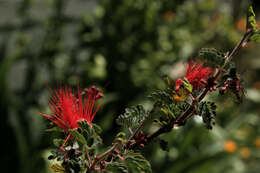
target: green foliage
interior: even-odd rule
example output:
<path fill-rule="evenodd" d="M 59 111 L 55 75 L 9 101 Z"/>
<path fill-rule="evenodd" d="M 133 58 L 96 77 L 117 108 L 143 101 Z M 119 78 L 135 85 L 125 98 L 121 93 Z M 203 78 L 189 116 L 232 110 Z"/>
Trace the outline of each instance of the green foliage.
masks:
<path fill-rule="evenodd" d="M 62 166 L 58 164 L 55 164 L 50 167 L 51 168 L 53 172 L 58 173 L 66 173 L 65 170 Z"/>
<path fill-rule="evenodd" d="M 22 0 L 17 3 L 8 0 L 1 6 L 1 10 L 4 15 L 0 23 L 1 59 L 0 87 L 2 92 L 1 103 L 2 122 L 1 126 L 6 131 L 3 135 L 4 143 L 2 170 L 25 173 L 36 172 L 42 173 L 46 171 L 45 151 L 48 151 L 50 133 L 43 133 L 45 122 L 36 112 L 41 112 L 46 109 L 47 88 L 43 81 L 47 81 L 51 87 L 59 83 L 75 85 L 75 74 L 78 74 L 79 81 L 84 87 L 94 83 L 101 86 L 110 81 L 109 87 L 106 88 L 105 102 L 102 106 L 102 116 L 97 115 L 94 121 L 104 127 L 105 131 L 102 135 L 107 142 L 111 141 L 111 135 L 115 135 L 118 131 L 113 122 L 114 116 L 122 112 L 126 105 L 139 103 L 144 101 L 144 93 L 150 88 L 163 88 L 160 76 L 171 73 L 172 67 L 175 62 L 186 59 L 193 55 L 196 50 L 203 46 L 216 47 L 220 50 L 226 50 L 232 47 L 242 34 L 235 29 L 237 16 L 242 16 L 245 2 L 240 0 L 235 3 L 231 1 L 205 0 L 193 1 L 184 0 L 162 1 L 155 0 L 119 1 L 104 0 L 98 1 L 65 1 L 61 0 L 43 1 Z M 220 151 L 222 143 L 211 133 L 206 139 L 202 137 L 203 130 L 185 127 L 189 129 L 182 133 L 182 129 L 172 133 L 167 140 L 171 151 L 169 155 L 159 152 L 152 145 L 145 153 L 152 162 L 154 172 L 188 172 L 242 172 L 251 171 L 259 157 L 254 151 L 255 157 L 245 160 L 234 154 L 231 159 L 221 160 L 230 156 L 225 153 L 225 157 L 217 157 L 216 150 Z M 239 140 L 252 147 L 250 142 L 259 134 L 257 105 L 253 99 L 238 113 L 244 115 L 236 119 L 234 134 L 229 131 L 231 124 L 227 127 L 222 125 L 230 121 L 230 117 L 234 118 L 234 111 L 228 111 L 232 103 L 224 104 L 221 118 L 221 131 L 216 131 L 224 138 L 242 132 L 248 135 L 246 139 L 239 135 Z M 257 61 L 257 47 L 251 49 L 256 55 L 249 57 L 247 51 L 243 52 L 243 58 L 236 59 L 242 64 L 244 59 L 253 66 L 254 70 L 247 67 L 251 81 L 259 81 Z M 194 162 L 203 151 L 205 155 L 215 156 L 214 160 L 208 158 Z M 249 121 L 250 126 L 239 130 L 238 124 Z M 186 149 L 182 150 L 184 140 Z M 256 165 L 254 171 L 259 172 Z M 255 86 L 251 82 L 248 86 Z M 21 38 L 27 41 L 20 42 Z"/>
<path fill-rule="evenodd" d="M 167 105 L 166 105 L 162 107 L 161 108 L 160 110 L 166 115 L 174 119 L 176 119 L 180 113 L 181 110 L 180 109 L 178 105 L 174 104 L 169 104 Z"/>
<path fill-rule="evenodd" d="M 80 143 L 84 145 L 88 143 L 87 142 L 83 135 L 78 132 L 79 131 L 74 130 L 70 130 L 68 131 L 72 134 L 73 138 L 74 136 L 76 140 Z"/>
<path fill-rule="evenodd" d="M 191 93 L 193 89 L 193 87 L 186 78 L 184 78 L 183 83 L 184 88 L 189 92 Z"/>
<path fill-rule="evenodd" d="M 91 123 L 91 125 L 86 122 L 88 121 L 80 121 L 79 123 L 78 121 L 79 127 L 77 131 L 76 130 L 76 135 L 75 137 L 78 142 L 83 145 L 87 145 L 88 149 L 94 149 L 100 144 L 102 144 L 102 139 L 99 135 L 100 131 L 101 133 L 101 128 L 97 125 L 93 123 Z M 73 132 L 72 135 L 74 135 Z"/>
<path fill-rule="evenodd" d="M 134 151 L 129 151 L 126 156 L 125 159 L 125 163 L 127 166 L 129 172 L 134 173 L 150 173 L 152 172 L 150 163 L 143 157 L 141 153 L 133 152 Z"/>
<path fill-rule="evenodd" d="M 120 162 L 111 162 L 113 163 L 109 163 L 106 168 L 106 170 L 110 173 L 129 173 L 127 169 L 127 168 L 124 163 Z"/>
<path fill-rule="evenodd" d="M 172 90 L 168 89 L 164 90 L 157 90 L 151 93 L 148 97 L 150 99 L 160 105 L 167 105 L 173 103 L 174 101 L 172 94 Z"/>
<path fill-rule="evenodd" d="M 127 140 L 125 138 L 126 134 L 124 132 L 120 132 L 116 135 L 115 142 L 122 144 L 121 145 L 125 144 Z"/>
<path fill-rule="evenodd" d="M 257 24 L 254 11 L 252 6 L 250 6 L 248 10 L 247 19 L 247 28 L 248 30 L 252 30 L 253 31 L 251 35 L 250 33 L 249 40 L 254 41 L 259 43 L 260 41 L 260 31 L 257 25 Z"/>
<path fill-rule="evenodd" d="M 199 53 L 199 57 L 202 61 L 206 62 L 206 65 L 213 67 L 219 66 L 219 67 L 223 65 L 225 61 L 226 56 L 227 58 L 228 53 L 223 53 L 219 51 L 214 48 L 202 48 Z"/>
<path fill-rule="evenodd" d="M 260 31 L 258 31 L 254 33 L 250 36 L 250 40 L 252 41 L 256 41 L 254 42 L 260 43 Z"/>
<path fill-rule="evenodd" d="M 64 139 L 60 139 L 56 138 L 52 140 L 54 141 L 53 142 L 54 146 L 58 148 L 61 147 L 65 140 Z"/>
<path fill-rule="evenodd" d="M 117 120 L 116 121 L 119 125 L 127 127 L 136 127 L 144 120 L 146 116 L 146 112 L 142 105 L 137 105 L 137 106 L 125 109 L 125 113 L 118 116 Z"/>
<path fill-rule="evenodd" d="M 87 158 L 86 153 L 87 150 L 92 157 L 96 153 L 98 145 L 102 144 L 102 140 L 99 134 L 101 132 L 101 128 L 98 125 L 94 124 L 89 125 L 87 121 L 81 121 L 77 123 L 80 125 L 77 129 L 73 130 L 69 130 L 70 139 L 68 139 L 72 141 L 64 143 L 65 139 L 54 139 L 53 142 L 56 147 L 57 147 L 47 159 L 52 160 L 57 159 L 57 161 L 61 161 L 60 165 L 56 164 L 52 165 L 51 169 L 55 170 L 53 171 L 65 170 L 65 172 L 84 172 L 86 168 L 85 167 L 85 160 L 83 159 Z M 63 148 L 60 147 L 64 144 Z M 58 168 L 60 169 L 55 169 Z"/>
<path fill-rule="evenodd" d="M 255 15 L 254 11 L 252 6 L 249 6 L 247 16 L 247 29 L 252 29 L 254 33 L 258 32 L 259 30 L 256 22 Z"/>
<path fill-rule="evenodd" d="M 204 122 L 207 129 L 212 129 L 215 124 L 216 112 L 216 104 L 214 102 L 204 101 L 202 102 L 200 102 L 198 108 L 198 115 L 202 117 L 203 121 Z"/>
<path fill-rule="evenodd" d="M 119 160 L 118 162 L 114 162 L 107 165 L 106 169 L 114 173 L 152 173 L 151 166 L 149 162 L 143 157 L 141 153 L 137 152 L 129 151 L 123 156 L 124 158 L 124 160 Z"/>
<path fill-rule="evenodd" d="M 233 68 L 230 68 L 228 73 L 224 74 L 222 78 L 222 82 L 224 86 L 221 89 L 220 87 L 219 93 L 222 95 L 226 93 L 228 91 L 232 92 L 236 97 L 237 99 L 237 103 L 242 103 L 243 101 L 244 95 L 245 97 L 244 91 L 244 87 L 242 85 L 243 81 L 241 79 L 240 74 L 237 73 L 237 69 L 235 67 L 231 67 Z"/>

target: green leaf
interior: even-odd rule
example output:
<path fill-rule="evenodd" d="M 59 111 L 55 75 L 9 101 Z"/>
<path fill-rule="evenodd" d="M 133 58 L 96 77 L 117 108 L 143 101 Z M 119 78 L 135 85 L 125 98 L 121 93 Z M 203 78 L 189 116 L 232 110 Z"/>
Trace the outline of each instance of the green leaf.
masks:
<path fill-rule="evenodd" d="M 115 161 L 111 163 L 107 164 L 106 170 L 111 173 L 152 173 L 151 166 L 149 162 L 138 152 L 128 151 L 123 157 L 125 158 L 124 161 L 120 160 L 118 160 L 118 162 Z"/>
<path fill-rule="evenodd" d="M 213 102 L 200 102 L 198 108 L 198 113 L 201 117 L 202 116 L 203 121 L 205 124 L 207 129 L 212 129 L 215 124 L 216 112 L 216 104 Z"/>
<path fill-rule="evenodd" d="M 146 112 L 142 105 L 137 105 L 137 106 L 125 109 L 125 113 L 120 115 L 119 116 L 116 121 L 119 125 L 127 127 L 136 127 L 145 119 L 146 113 Z"/>
<path fill-rule="evenodd" d="M 151 100 L 161 104 L 162 105 L 166 104 L 166 105 L 171 103 L 174 102 L 172 95 L 172 91 L 166 90 L 157 90 L 153 92 L 147 97 Z"/>
<path fill-rule="evenodd" d="M 69 130 L 69 131 L 72 135 L 73 136 L 75 137 L 78 142 L 84 145 L 88 143 L 87 142 L 84 136 L 81 134 L 76 130 Z"/>
<path fill-rule="evenodd" d="M 59 127 L 56 126 L 48 129 L 45 130 L 48 132 L 63 132 L 63 130 Z"/>
<path fill-rule="evenodd" d="M 126 167 L 124 163 L 120 162 L 113 162 L 108 164 L 107 163 L 106 170 L 110 173 L 128 173 L 127 167 Z"/>
<path fill-rule="evenodd" d="M 252 41 L 256 41 L 254 42 L 260 43 L 260 31 L 259 31 L 255 33 L 250 36 L 250 40 Z"/>
<path fill-rule="evenodd" d="M 191 93 L 193 88 L 193 87 L 186 78 L 184 78 L 183 83 L 184 88 Z"/>
<path fill-rule="evenodd" d="M 92 143 L 91 147 L 94 148 L 98 145 L 103 143 L 103 141 L 101 137 L 96 133 L 95 133 L 90 137 L 93 139 L 93 143 Z"/>
<path fill-rule="evenodd" d="M 125 144 L 127 141 L 127 139 L 125 139 L 126 134 L 123 132 L 119 132 L 116 136 L 116 137 L 115 141 L 121 143 L 121 144 Z"/>
<path fill-rule="evenodd" d="M 226 57 L 228 53 L 226 53 L 226 54 L 217 50 L 213 48 L 202 48 L 199 53 L 199 58 L 206 63 L 206 65 L 210 66 L 211 67 L 222 66 L 224 64 L 225 60 Z"/>
<path fill-rule="evenodd" d="M 256 19 L 255 18 L 255 14 L 253 10 L 253 8 L 251 5 L 248 10 L 247 19 L 247 31 L 253 31 L 251 35 L 250 33 L 249 39 L 250 41 L 254 41 L 258 43 L 260 42 L 260 31 L 257 25 Z"/>
<path fill-rule="evenodd" d="M 93 149 L 98 145 L 103 143 L 102 139 L 99 135 L 100 132 L 101 134 L 102 129 L 97 125 L 93 123 L 89 124 L 88 123 L 87 121 L 79 121 L 78 123 L 79 125 L 78 132 L 82 137 L 78 140 L 82 140 L 81 144 L 87 144 L 89 148 L 91 148 Z M 86 143 L 84 142 L 83 138 L 85 139 Z"/>
<path fill-rule="evenodd" d="M 180 113 L 180 108 L 175 104 L 168 104 L 170 105 L 166 105 L 160 109 L 163 113 L 175 119 L 177 118 Z"/>
<path fill-rule="evenodd" d="M 92 123 L 92 126 L 97 134 L 100 134 L 102 131 L 101 127 L 96 124 Z"/>
<path fill-rule="evenodd" d="M 66 172 L 64 168 L 60 165 L 58 164 L 54 164 L 49 167 L 53 170 L 51 171 L 53 171 L 57 173 L 65 173 Z"/>
<path fill-rule="evenodd" d="M 129 172 L 134 173 L 152 173 L 151 166 L 149 162 L 140 154 L 142 153 L 136 152 L 131 151 L 127 153 L 126 157 L 125 162 L 129 171 Z"/>
<path fill-rule="evenodd" d="M 81 129 L 87 129 L 88 131 L 92 128 L 90 124 L 87 124 L 89 123 L 85 120 L 81 121 L 78 121 L 78 124 Z"/>
<path fill-rule="evenodd" d="M 53 142 L 54 146 L 59 147 L 57 148 L 61 147 L 64 142 L 64 140 L 63 139 L 59 139 L 55 138 L 54 140 L 53 138 Z"/>
<path fill-rule="evenodd" d="M 257 26 L 256 20 L 255 18 L 255 14 L 252 6 L 250 6 L 248 10 L 247 17 L 247 29 L 249 29 L 253 30 L 254 33 L 258 32 L 259 30 Z"/>

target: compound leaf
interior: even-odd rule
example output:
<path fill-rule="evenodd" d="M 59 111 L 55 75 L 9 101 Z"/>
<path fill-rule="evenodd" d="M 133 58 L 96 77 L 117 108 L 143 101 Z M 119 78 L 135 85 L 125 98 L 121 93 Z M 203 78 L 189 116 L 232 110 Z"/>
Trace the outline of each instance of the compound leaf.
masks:
<path fill-rule="evenodd" d="M 126 156 L 125 162 L 129 171 L 129 172 L 134 173 L 152 173 L 151 166 L 149 162 L 140 154 L 142 153 L 134 152 L 130 151 Z"/>
<path fill-rule="evenodd" d="M 226 54 L 217 50 L 213 48 L 202 48 L 199 53 L 199 57 L 202 61 L 206 62 L 207 65 L 212 67 L 221 66 L 223 65 L 225 61 L 225 57 L 227 56 L 227 52 Z"/>
<path fill-rule="evenodd" d="M 216 112 L 216 104 L 213 102 L 201 102 L 198 107 L 198 113 L 201 117 L 202 116 L 203 121 L 205 124 L 207 129 L 212 129 L 215 124 Z"/>
<path fill-rule="evenodd" d="M 153 101 L 154 101 L 163 105 L 165 104 L 169 104 L 173 102 L 174 101 L 171 93 L 169 92 L 171 91 L 165 90 L 157 90 L 153 92 L 147 97 L 150 99 Z"/>
<path fill-rule="evenodd" d="M 146 114 L 146 112 L 142 105 L 137 105 L 137 106 L 125 109 L 125 113 L 120 115 L 119 116 L 116 121 L 118 124 L 127 127 L 134 127 L 138 126 L 145 118 Z"/>

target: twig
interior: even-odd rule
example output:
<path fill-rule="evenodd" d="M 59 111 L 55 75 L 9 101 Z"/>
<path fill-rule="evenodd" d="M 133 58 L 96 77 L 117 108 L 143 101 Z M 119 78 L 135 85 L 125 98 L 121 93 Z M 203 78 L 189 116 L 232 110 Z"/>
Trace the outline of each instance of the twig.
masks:
<path fill-rule="evenodd" d="M 109 149 L 100 156 L 97 156 L 95 157 L 93 162 L 89 167 L 86 173 L 91 173 L 91 171 L 95 170 L 95 165 L 109 155 L 114 151 L 118 144 L 117 143 L 115 144 Z"/>
<path fill-rule="evenodd" d="M 91 161 L 89 154 L 88 149 L 86 149 L 86 153 L 88 161 L 88 165 L 91 165 L 92 164 Z"/>
<path fill-rule="evenodd" d="M 173 129 L 174 125 L 183 125 L 185 121 L 192 117 L 194 114 L 195 106 L 198 102 L 202 101 L 209 91 L 210 90 L 209 88 L 205 88 L 195 99 L 194 97 L 192 104 L 188 106 L 188 107 L 175 121 L 174 119 L 168 124 L 163 126 L 153 133 L 149 135 L 148 135 L 146 139 L 148 144 L 152 139 L 153 139 L 164 133 L 170 132 Z M 221 74 L 226 64 L 228 64 L 232 58 L 240 49 L 242 47 L 247 43 L 247 40 L 252 32 L 249 31 L 244 34 L 242 38 L 232 51 L 228 57 L 226 59 L 223 66 L 217 70 L 213 77 L 215 79 L 217 79 Z M 125 146 L 127 149 L 131 149 L 137 146 L 137 143 L 134 144 L 130 146 L 129 145 L 131 141 L 136 135 L 144 125 L 148 118 L 154 110 L 156 106 L 154 106 L 152 110 L 148 113 L 145 119 L 131 135 L 128 140 Z M 100 156 L 95 157 L 94 161 L 93 162 L 89 168 L 87 172 L 88 173 L 95 169 L 95 165 L 107 156 L 112 153 L 117 146 L 117 144 L 114 145 L 114 146 Z"/>
<path fill-rule="evenodd" d="M 183 121 L 188 119 L 192 117 L 194 113 L 193 114 L 194 108 L 195 110 L 194 104 L 191 104 L 177 119 L 174 123 L 171 123 L 164 126 L 158 129 L 158 130 L 151 134 L 147 136 L 147 142 L 151 141 L 154 138 L 164 133 L 171 131 L 175 124 L 176 125 L 183 125 L 184 122 Z M 242 38 L 235 47 L 226 59 L 223 66 L 219 69 L 217 69 L 217 71 L 213 77 L 216 79 L 218 78 L 226 64 L 228 64 L 232 58 L 240 49 L 240 48 L 244 47 L 247 42 L 247 40 L 252 32 L 253 31 L 247 31 L 243 36 Z M 205 88 L 199 95 L 196 99 L 193 100 L 193 102 L 199 102 L 204 99 L 204 98 L 207 94 L 209 90 L 209 88 Z"/>
<path fill-rule="evenodd" d="M 131 134 L 133 134 L 133 132 L 131 128 L 129 127 L 128 129 Z"/>
<path fill-rule="evenodd" d="M 241 47 L 244 47 L 247 42 L 248 36 L 249 36 L 251 35 L 253 31 L 252 30 L 248 30 L 243 36 L 242 38 L 238 43 L 230 54 L 226 59 L 224 64 L 223 67 L 228 63 L 229 63 L 231 59 L 238 51 Z"/>
<path fill-rule="evenodd" d="M 126 148 L 129 144 L 130 144 L 132 139 L 134 138 L 144 125 L 152 113 L 153 112 L 154 112 L 156 106 L 154 105 L 151 111 L 148 112 L 147 115 L 143 121 L 133 133 L 132 133 L 127 142 L 125 145 Z"/>

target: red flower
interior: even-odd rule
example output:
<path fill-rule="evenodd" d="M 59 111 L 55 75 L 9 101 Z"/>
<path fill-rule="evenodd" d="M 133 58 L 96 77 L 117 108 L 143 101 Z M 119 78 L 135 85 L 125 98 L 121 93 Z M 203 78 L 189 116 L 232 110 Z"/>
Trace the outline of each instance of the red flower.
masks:
<path fill-rule="evenodd" d="M 85 94 L 86 95 L 82 96 L 80 87 L 78 87 L 77 94 L 73 92 L 72 88 L 68 87 L 63 88 L 59 88 L 59 89 L 54 91 L 54 93 L 50 88 L 50 91 L 52 95 L 49 101 L 49 107 L 51 111 L 51 114 L 47 114 L 39 113 L 43 116 L 47 118 L 61 128 L 67 131 L 70 129 L 77 129 L 78 127 L 78 121 L 82 120 L 86 120 L 89 124 L 91 123 L 99 108 L 101 104 L 101 102 L 95 109 L 95 104 L 98 99 L 103 97 L 103 93 L 102 95 L 97 87 L 93 86 L 89 89 L 85 89 Z"/>
<path fill-rule="evenodd" d="M 189 65 L 186 73 L 184 77 L 184 78 L 188 80 L 191 85 L 192 85 L 193 89 L 195 89 L 199 87 L 203 87 L 206 83 L 207 79 L 209 78 L 213 71 L 212 70 L 210 67 L 204 67 L 204 62 L 195 62 L 191 59 L 189 63 Z M 179 79 L 176 80 L 176 90 L 178 91 L 181 86 L 183 82 L 183 80 L 179 78 Z"/>

